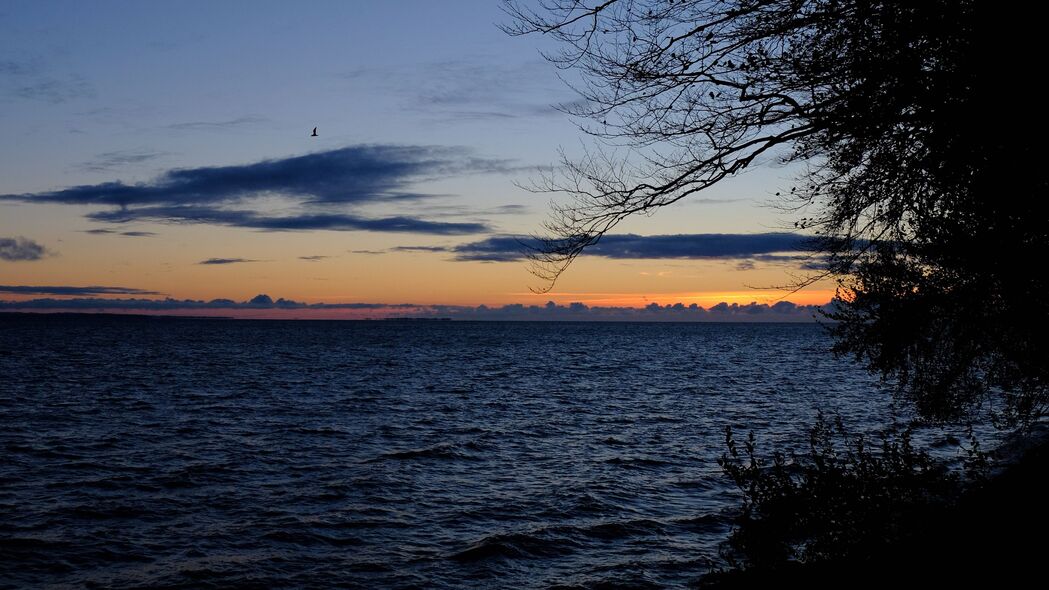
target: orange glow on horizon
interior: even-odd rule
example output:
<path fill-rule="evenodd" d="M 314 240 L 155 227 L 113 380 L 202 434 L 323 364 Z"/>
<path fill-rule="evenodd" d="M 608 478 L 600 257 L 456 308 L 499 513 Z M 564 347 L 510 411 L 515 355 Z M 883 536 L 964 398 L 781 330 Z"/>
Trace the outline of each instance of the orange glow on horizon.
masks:
<path fill-rule="evenodd" d="M 654 303 L 664 306 L 679 303 L 689 305 L 693 303 L 706 308 L 722 303 L 743 305 L 753 303 L 772 305 L 781 300 L 789 301 L 798 305 L 822 305 L 827 303 L 836 295 L 834 290 L 810 290 L 788 293 L 749 290 L 745 291 L 663 293 L 568 292 L 539 294 L 528 292 L 508 293 L 498 301 L 458 302 L 425 302 L 394 300 L 383 301 L 362 298 L 356 299 L 344 296 L 291 298 L 296 301 L 309 304 L 324 304 L 365 303 L 383 305 L 416 304 L 420 309 L 433 305 L 472 307 L 483 304 L 492 307 L 501 307 L 508 304 L 543 305 L 550 301 L 560 305 L 567 305 L 571 303 L 582 303 L 594 307 L 609 307 L 642 308 Z M 0 300 L 13 301 L 28 301 L 42 297 L 57 299 L 75 298 L 76 297 L 24 294 L 13 294 L 6 296 L 0 296 Z M 146 295 L 130 295 L 120 297 L 109 295 L 97 299 L 119 299 L 126 298 L 159 300 L 164 298 Z"/>
<path fill-rule="evenodd" d="M 781 291 L 757 290 L 738 291 L 659 293 L 613 293 L 589 292 L 536 294 L 532 293 L 515 293 L 509 294 L 525 300 L 530 304 L 540 304 L 549 301 L 564 305 L 575 302 L 583 303 L 589 306 L 642 308 L 654 302 L 660 305 L 672 305 L 678 303 L 689 305 L 694 303 L 706 309 L 723 302 L 729 304 L 736 303 L 743 305 L 754 302 L 772 305 L 779 301 L 784 300 L 800 305 L 822 305 L 828 303 L 835 295 L 835 290 L 805 290 L 792 293 Z"/>

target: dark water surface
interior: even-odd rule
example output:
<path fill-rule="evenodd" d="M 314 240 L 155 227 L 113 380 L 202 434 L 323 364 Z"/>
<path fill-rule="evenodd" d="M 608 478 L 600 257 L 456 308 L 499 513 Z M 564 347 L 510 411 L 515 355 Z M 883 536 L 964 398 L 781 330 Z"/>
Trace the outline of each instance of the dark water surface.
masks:
<path fill-rule="evenodd" d="M 871 377 L 826 352 L 830 341 L 816 325 L 385 322 L 280 322 L 57 316 L 0 316 L 0 585 L 19 587 L 143 586 L 452 588 L 673 587 L 686 585 L 708 571 L 738 500 L 717 465 L 726 425 L 755 431 L 763 445 L 804 443 L 803 432 L 818 408 L 841 412 L 854 423 L 869 424 L 888 404 Z"/>

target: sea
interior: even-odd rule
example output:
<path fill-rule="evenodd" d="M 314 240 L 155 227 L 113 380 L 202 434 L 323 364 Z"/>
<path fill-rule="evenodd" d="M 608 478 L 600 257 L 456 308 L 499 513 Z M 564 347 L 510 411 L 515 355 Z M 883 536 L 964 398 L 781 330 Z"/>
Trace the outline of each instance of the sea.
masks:
<path fill-rule="evenodd" d="M 741 497 L 716 462 L 725 452 L 725 427 L 755 434 L 759 452 L 805 448 L 808 430 L 818 411 L 838 416 L 856 432 L 878 429 L 895 411 L 889 390 L 850 359 L 835 358 L 825 326 L 813 324 L 435 322 L 431 321 L 268 321 L 68 315 L 0 315 L 0 588 L 680 588 L 720 566 L 719 549 L 730 531 Z"/>

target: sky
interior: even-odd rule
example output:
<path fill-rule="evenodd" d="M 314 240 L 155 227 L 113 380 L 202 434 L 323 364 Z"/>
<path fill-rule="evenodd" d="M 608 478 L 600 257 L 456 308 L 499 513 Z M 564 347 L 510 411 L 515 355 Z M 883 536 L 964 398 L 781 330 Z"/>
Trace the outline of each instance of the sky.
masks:
<path fill-rule="evenodd" d="M 811 318 L 813 306 L 830 300 L 833 288 L 823 283 L 797 293 L 767 288 L 788 284 L 812 263 L 799 256 L 802 238 L 785 230 L 791 222 L 771 205 L 774 193 L 790 182 L 790 170 L 768 163 L 657 214 L 628 220 L 573 264 L 549 293 L 521 257 L 521 243 L 540 230 L 554 197 L 522 189 L 558 159 L 558 150 L 578 154 L 591 142 L 557 106 L 578 99 L 539 53 L 549 41 L 538 36 L 510 37 L 497 28 L 508 21 L 496 0 L 363 2 L 23 2 L 7 0 L 0 4 L 0 310 L 96 310 L 252 317 L 323 317 L 450 316 L 476 319 Z"/>

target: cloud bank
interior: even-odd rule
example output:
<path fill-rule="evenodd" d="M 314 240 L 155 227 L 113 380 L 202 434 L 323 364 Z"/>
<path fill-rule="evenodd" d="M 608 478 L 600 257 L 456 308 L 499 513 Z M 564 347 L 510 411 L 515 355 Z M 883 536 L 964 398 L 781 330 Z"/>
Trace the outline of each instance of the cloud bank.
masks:
<path fill-rule="evenodd" d="M 803 252 L 809 250 L 811 238 L 798 234 L 777 232 L 752 234 L 685 234 L 644 236 L 632 234 L 607 235 L 584 251 L 584 255 L 618 259 L 717 259 L 748 258 L 786 252 Z M 456 246 L 450 249 L 459 260 L 498 261 L 514 261 L 524 259 L 529 251 L 540 246 L 539 240 L 529 236 L 500 235 Z"/>
<path fill-rule="evenodd" d="M 7 238 L 0 237 L 0 260 L 9 261 L 33 261 L 42 259 L 47 253 L 46 248 L 32 240 L 23 237 Z"/>
<path fill-rule="evenodd" d="M 685 234 L 644 236 L 632 234 L 606 235 L 599 242 L 584 250 L 583 255 L 615 259 L 734 259 L 743 261 L 737 266 L 742 269 L 753 268 L 755 262 L 811 264 L 814 259 L 809 253 L 812 248 L 812 237 L 792 233 L 775 232 L 752 234 Z M 496 235 L 481 240 L 448 247 L 434 246 L 397 246 L 390 251 L 423 251 L 452 253 L 457 261 L 509 262 L 525 260 L 529 252 L 539 247 L 542 243 L 533 236 L 507 235 Z"/>
<path fill-rule="evenodd" d="M 654 322 L 810 322 L 820 317 L 820 306 L 798 305 L 786 300 L 771 304 L 753 302 L 745 305 L 721 303 L 709 308 L 681 303 L 661 305 L 653 303 L 643 308 L 590 306 L 579 302 L 561 305 L 550 302 L 544 305 L 464 306 L 369 303 L 305 303 L 261 294 L 245 301 L 235 301 L 230 299 L 194 300 L 127 298 L 73 298 L 69 299 L 41 298 L 24 301 L 0 301 L 0 310 L 15 311 L 62 311 L 146 313 L 198 313 L 202 315 L 221 315 L 225 312 L 234 317 L 283 317 L 279 312 L 300 311 L 316 313 L 314 317 L 351 319 L 372 318 L 417 318 L 480 321 L 631 321 Z M 294 317 L 310 318 L 310 313 L 305 313 Z M 336 311 L 348 312 L 341 316 L 330 313 Z M 246 316 L 242 312 L 254 312 Z"/>
<path fill-rule="evenodd" d="M 408 232 L 447 235 L 474 233 L 489 230 L 483 222 L 443 222 L 400 216 L 373 218 L 331 209 L 387 202 L 412 201 L 433 196 L 411 190 L 414 183 L 471 174 L 505 173 L 514 170 L 509 161 L 477 157 L 465 148 L 431 146 L 358 145 L 304 155 L 240 165 L 175 169 L 167 171 L 150 182 L 134 184 L 114 181 L 42 192 L 0 195 L 0 200 L 39 203 L 109 207 L 86 216 L 94 221 L 118 223 L 140 220 L 163 222 L 225 225 L 272 231 L 297 231 L 310 230 Z M 284 198 L 296 213 L 279 215 L 248 206 L 258 199 Z"/>

